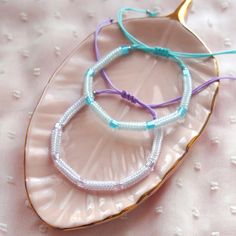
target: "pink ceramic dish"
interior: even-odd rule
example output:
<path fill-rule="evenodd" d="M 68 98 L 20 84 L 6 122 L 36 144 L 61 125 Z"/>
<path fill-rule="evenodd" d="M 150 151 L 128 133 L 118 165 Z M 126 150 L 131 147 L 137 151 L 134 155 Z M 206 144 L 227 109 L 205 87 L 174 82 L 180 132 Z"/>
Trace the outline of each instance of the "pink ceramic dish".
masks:
<path fill-rule="evenodd" d="M 72 103 L 81 97 L 83 76 L 87 68 L 94 63 L 93 43 L 93 35 L 89 35 L 71 54 L 54 74 L 47 86 L 35 110 L 29 125 L 25 149 L 25 173 L 26 189 L 32 206 L 41 219 L 51 226 L 62 229 L 72 229 L 92 225 L 110 220 L 132 209 L 158 189 L 161 185 L 183 159 L 183 157 L 204 128 L 211 113 L 218 88 L 218 83 L 214 83 L 203 92 L 191 100 L 190 109 L 185 121 L 165 128 L 165 135 L 160 158 L 153 172 L 144 180 L 133 187 L 124 191 L 116 193 L 101 193 L 87 192 L 81 189 L 77 188 L 61 175 L 54 166 L 49 155 L 50 132 L 56 121 Z M 88 108 L 84 108 L 68 126 L 63 136 L 62 149 L 62 157 L 83 177 L 100 180 L 120 179 L 134 171 L 144 163 L 152 143 L 152 133 L 144 132 L 113 131 L 103 125 Z M 182 89 L 181 74 L 175 64 L 167 60 L 158 58 L 138 52 L 117 61 L 106 69 L 116 86 L 126 90 L 148 103 L 155 103 L 162 102 L 181 94 Z M 183 25 L 183 16 L 190 1 L 185 4 L 173 14 L 167 17 L 138 19 L 126 21 L 127 28 L 140 39 L 151 45 L 158 45 L 170 48 L 177 51 L 196 52 L 208 52 L 208 50 L 197 36 Z M 115 97 L 101 96 L 97 101 L 115 118 L 121 120 L 134 120 L 138 121 L 150 119 L 147 113 Z M 185 60 L 191 71 L 194 87 L 218 74 L 217 64 L 214 58 L 202 60 Z M 128 44 L 115 23 L 102 30 L 99 43 L 103 55 L 120 45 Z M 157 111 L 160 116 L 170 113 L 177 107 L 172 107 Z M 103 88 L 104 84 L 98 75 L 95 80 L 96 88 Z"/>

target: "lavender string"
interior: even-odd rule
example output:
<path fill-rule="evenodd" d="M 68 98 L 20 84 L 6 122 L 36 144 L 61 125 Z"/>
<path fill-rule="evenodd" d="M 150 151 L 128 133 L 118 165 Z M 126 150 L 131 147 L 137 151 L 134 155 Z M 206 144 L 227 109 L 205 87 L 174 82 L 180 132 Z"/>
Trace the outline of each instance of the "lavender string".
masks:
<path fill-rule="evenodd" d="M 169 101 L 158 104 L 146 104 L 142 102 L 137 98 L 124 90 L 120 90 L 114 86 L 112 82 L 109 78 L 107 74 L 103 68 L 101 71 L 101 75 L 104 80 L 107 84 L 107 85 L 111 87 L 110 89 L 106 89 L 95 91 L 95 94 L 112 94 L 119 95 L 123 98 L 135 104 L 138 104 L 145 109 L 146 109 L 150 112 L 154 119 L 156 118 L 156 114 L 154 110 L 152 109 L 163 108 L 177 103 L 181 100 L 182 96 L 177 97 L 173 99 L 170 99 Z M 112 23 L 114 21 L 111 19 L 106 19 L 98 25 L 94 34 L 94 47 L 95 55 L 97 62 L 100 58 L 100 54 L 98 46 L 98 37 L 99 33 L 103 27 L 108 25 Z M 199 93 L 213 83 L 222 80 L 236 80 L 236 77 L 214 77 L 200 85 L 194 89 L 192 91 L 192 96 L 193 96 Z"/>
<path fill-rule="evenodd" d="M 205 82 L 194 89 L 192 91 L 192 96 L 193 96 L 199 93 L 209 86 L 210 85 L 215 82 L 222 80 L 236 80 L 236 77 L 212 77 L 211 79 Z M 175 104 L 181 100 L 182 96 L 180 96 L 165 102 L 158 104 L 153 104 L 147 105 L 150 107 L 154 109 L 166 107 L 171 105 Z"/>
<path fill-rule="evenodd" d="M 152 108 L 141 101 L 134 96 L 130 94 L 124 90 L 120 90 L 114 86 L 104 69 L 102 69 L 100 73 L 101 73 L 102 77 L 107 84 L 112 88 L 98 91 L 95 91 L 95 95 L 107 93 L 105 94 L 113 94 L 120 95 L 122 98 L 127 100 L 135 104 L 137 104 L 139 105 L 143 108 L 149 111 L 153 118 L 154 119 L 158 118 L 157 117 L 156 110 L 155 112 Z M 98 25 L 94 34 L 94 45 L 95 55 L 97 62 L 100 58 L 100 55 L 98 47 L 98 35 L 102 28 L 112 23 L 114 21 L 111 19 L 106 19 Z"/>

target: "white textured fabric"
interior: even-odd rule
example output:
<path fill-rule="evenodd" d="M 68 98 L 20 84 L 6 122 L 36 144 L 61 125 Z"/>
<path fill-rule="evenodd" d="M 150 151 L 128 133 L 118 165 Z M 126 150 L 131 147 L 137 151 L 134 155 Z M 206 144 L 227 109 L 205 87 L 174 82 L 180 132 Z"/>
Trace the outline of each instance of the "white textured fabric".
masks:
<path fill-rule="evenodd" d="M 94 30 L 97 23 L 102 19 L 110 16 L 115 17 L 115 12 L 119 7 L 124 6 L 155 8 L 162 14 L 173 11 L 180 1 L 174 0 L 163 1 L 159 4 L 154 0 L 142 2 L 133 0 L 119 1 L 112 0 L 106 1 L 98 0 L 94 1 L 70 0 L 51 1 L 41 0 L 16 1 L 0 0 L 0 7 L 0 87 L 1 91 L 0 108 L 0 161 L 0 235 L 32 235 L 36 236 L 44 234 L 51 235 L 120 235 L 128 236 L 133 235 L 164 236 L 169 235 L 208 236 L 236 236 L 236 152 L 235 147 L 236 119 L 235 100 L 236 82 L 222 81 L 214 112 L 210 121 L 200 138 L 190 151 L 184 163 L 156 194 L 126 216 L 108 223 L 93 228 L 70 232 L 62 232 L 46 227 L 28 206 L 24 185 L 23 162 L 23 154 L 25 137 L 30 115 L 35 107 L 49 78 L 68 53 L 90 33 Z M 206 43 L 212 51 L 236 48 L 235 18 L 236 2 L 216 0 L 195 0 L 188 18 L 187 23 Z M 234 62 L 235 56 L 223 56 L 219 58 L 221 75 L 235 75 Z"/>

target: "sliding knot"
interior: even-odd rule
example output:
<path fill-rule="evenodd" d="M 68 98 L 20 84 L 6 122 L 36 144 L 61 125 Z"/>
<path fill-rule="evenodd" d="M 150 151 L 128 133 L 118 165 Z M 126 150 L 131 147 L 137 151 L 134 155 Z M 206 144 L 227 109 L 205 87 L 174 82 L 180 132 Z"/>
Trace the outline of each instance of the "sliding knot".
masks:
<path fill-rule="evenodd" d="M 154 47 L 154 55 L 159 56 L 166 57 L 166 58 L 170 57 L 171 53 L 171 51 L 167 48 L 158 47 Z"/>
<path fill-rule="evenodd" d="M 135 104 L 138 102 L 137 98 L 136 98 L 132 95 L 128 93 L 124 90 L 121 92 L 121 97 L 128 100 L 129 101 Z"/>

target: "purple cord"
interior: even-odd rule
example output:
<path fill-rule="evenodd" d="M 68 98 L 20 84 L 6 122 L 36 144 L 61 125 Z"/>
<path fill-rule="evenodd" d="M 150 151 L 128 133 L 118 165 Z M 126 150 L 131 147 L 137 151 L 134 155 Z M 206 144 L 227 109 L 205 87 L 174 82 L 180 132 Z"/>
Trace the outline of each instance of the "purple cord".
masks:
<path fill-rule="evenodd" d="M 193 96 L 199 93 L 209 86 L 211 84 L 217 81 L 224 80 L 236 80 L 236 77 L 212 77 L 211 79 L 205 82 L 194 89 L 192 91 L 192 96 Z M 165 102 L 158 104 L 153 104 L 147 105 L 152 108 L 154 108 L 153 109 L 166 107 L 174 104 L 180 101 L 182 97 L 183 96 L 180 96 Z"/>
<path fill-rule="evenodd" d="M 101 71 L 102 79 L 103 77 L 104 81 L 112 88 L 96 91 L 95 90 L 95 94 L 114 94 L 119 95 L 123 98 L 135 104 L 137 103 L 138 104 L 145 109 L 146 109 L 150 112 L 154 119 L 156 118 L 156 113 L 153 109 L 166 107 L 174 104 L 180 101 L 182 97 L 182 96 L 177 97 L 166 102 L 165 102 L 158 104 L 146 104 L 142 102 L 137 98 L 134 96 L 123 90 L 120 90 L 114 86 L 112 82 L 109 78 L 107 74 L 103 68 Z M 100 53 L 98 47 L 98 35 L 102 28 L 112 23 L 114 21 L 111 19 L 106 19 L 98 25 L 94 34 L 94 49 L 97 62 L 100 58 Z M 214 77 L 200 85 L 194 89 L 192 91 L 192 96 L 198 94 L 211 84 L 217 81 L 224 80 L 236 80 L 236 77 Z"/>
<path fill-rule="evenodd" d="M 156 111 L 155 111 L 149 106 L 142 102 L 138 99 L 124 90 L 120 90 L 113 85 L 107 74 L 103 68 L 101 71 L 101 74 L 104 80 L 111 88 L 112 89 L 108 89 L 97 91 L 95 91 L 95 95 L 100 94 L 105 94 L 103 93 L 112 94 L 116 94 L 121 96 L 122 98 L 127 100 L 135 104 L 138 104 L 145 109 L 149 111 L 153 118 L 154 119 L 158 118 L 157 117 Z M 95 56 L 97 61 L 100 59 L 100 55 L 97 43 L 98 39 L 98 35 L 100 31 L 103 27 L 108 25 L 112 23 L 114 21 L 111 19 L 106 19 L 98 25 L 94 34 L 94 44 Z"/>

